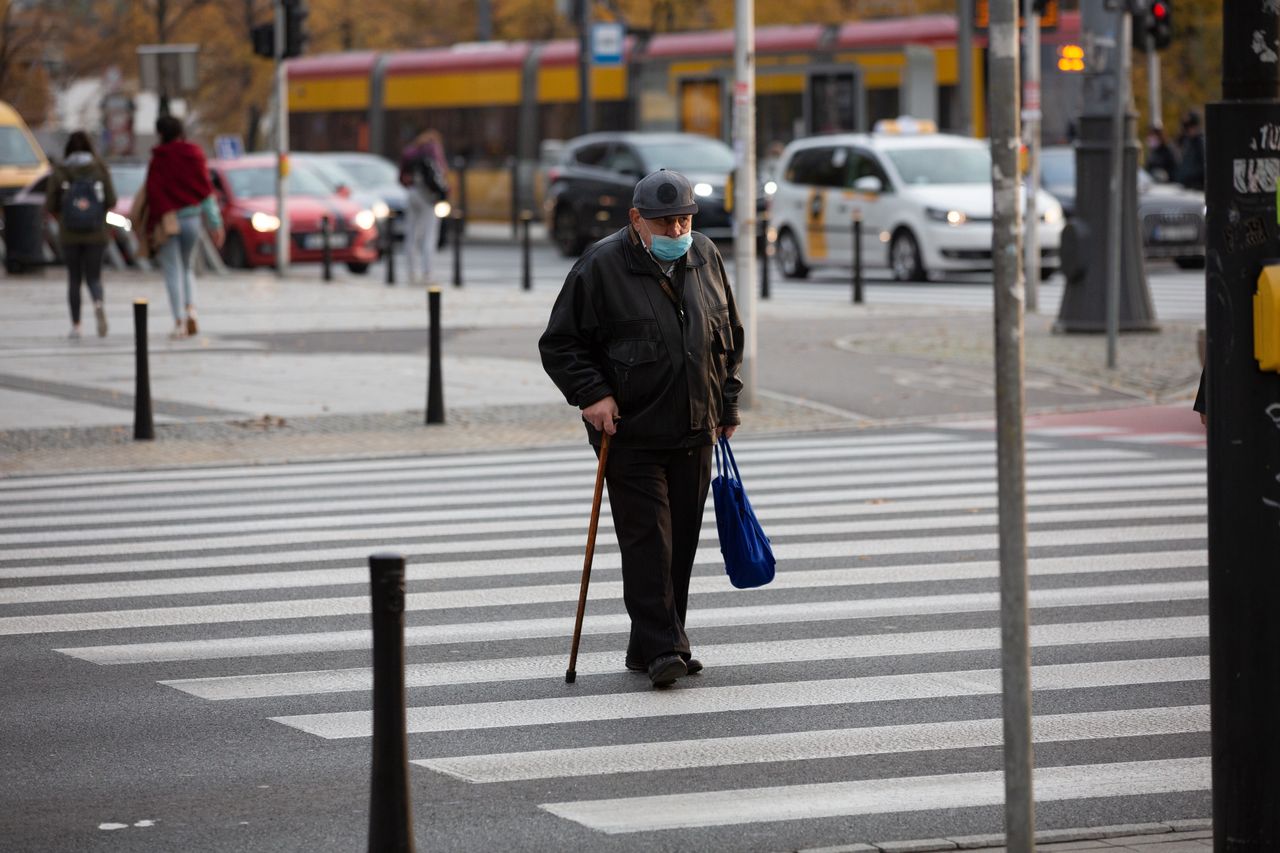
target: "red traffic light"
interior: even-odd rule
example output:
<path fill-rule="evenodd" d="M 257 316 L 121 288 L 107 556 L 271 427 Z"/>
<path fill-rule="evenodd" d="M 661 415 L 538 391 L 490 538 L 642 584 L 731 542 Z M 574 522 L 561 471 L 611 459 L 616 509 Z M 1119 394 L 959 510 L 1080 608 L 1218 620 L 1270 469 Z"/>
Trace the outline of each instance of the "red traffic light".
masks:
<path fill-rule="evenodd" d="M 1169 14 L 1169 9 L 1167 4 L 1163 2 L 1153 2 L 1150 8 L 1151 13 L 1157 22 L 1166 19 Z"/>

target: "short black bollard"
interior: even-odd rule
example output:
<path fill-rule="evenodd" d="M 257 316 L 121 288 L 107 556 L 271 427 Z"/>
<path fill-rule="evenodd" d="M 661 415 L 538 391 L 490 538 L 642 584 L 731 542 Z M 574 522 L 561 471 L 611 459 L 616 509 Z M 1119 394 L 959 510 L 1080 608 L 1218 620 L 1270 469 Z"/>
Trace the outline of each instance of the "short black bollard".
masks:
<path fill-rule="evenodd" d="M 531 224 L 533 217 L 532 211 L 524 210 L 519 214 L 522 225 L 522 265 L 523 269 L 522 280 L 522 289 L 526 291 L 532 290 L 531 241 Z"/>
<path fill-rule="evenodd" d="M 774 249 L 773 231 L 766 219 L 763 223 L 764 234 L 763 239 L 763 248 L 761 254 L 761 286 L 760 295 L 761 299 L 770 299 L 770 264 Z"/>
<path fill-rule="evenodd" d="M 396 214 L 393 209 L 382 221 L 382 235 L 385 263 L 385 283 L 390 286 L 395 285 L 395 238 L 394 234 Z"/>
<path fill-rule="evenodd" d="M 852 224 L 853 256 L 853 277 L 852 281 L 853 289 L 852 299 L 855 304 L 863 303 L 862 249 L 862 219 L 860 211 L 855 211 Z"/>
<path fill-rule="evenodd" d="M 154 440 L 155 436 L 149 376 L 148 341 L 147 323 L 148 301 L 144 299 L 135 299 L 133 306 L 133 314 L 135 334 L 136 370 L 134 440 Z"/>
<path fill-rule="evenodd" d="M 441 291 L 439 287 L 431 287 L 428 291 L 429 337 L 429 364 L 426 415 L 426 424 L 444 424 L 441 354 L 441 330 L 440 315 Z"/>
<path fill-rule="evenodd" d="M 455 208 L 452 212 L 452 221 L 451 225 L 453 256 L 453 287 L 462 287 L 462 241 L 464 222 L 464 212 L 462 208 Z"/>
<path fill-rule="evenodd" d="M 368 845 L 368 853 L 414 853 L 414 844 L 408 774 L 404 664 L 405 559 L 401 555 L 383 553 L 370 556 L 373 644 L 372 664 L 373 677 L 372 761 Z"/>
<path fill-rule="evenodd" d="M 520 206 L 519 165 L 519 159 L 515 157 L 510 157 L 507 164 L 510 171 L 511 193 L 510 203 L 511 207 L 511 223 L 513 239 L 518 238 L 518 229 L 520 217 L 523 212 Z"/>
<path fill-rule="evenodd" d="M 463 213 L 468 208 L 466 179 L 467 159 L 462 156 L 458 156 L 452 161 L 457 174 L 457 201 L 458 215 L 454 224 L 461 230 L 465 230 L 466 223 Z"/>
<path fill-rule="evenodd" d="M 323 215 L 320 220 L 322 244 L 322 279 L 327 282 L 332 280 L 332 221 L 328 215 Z"/>

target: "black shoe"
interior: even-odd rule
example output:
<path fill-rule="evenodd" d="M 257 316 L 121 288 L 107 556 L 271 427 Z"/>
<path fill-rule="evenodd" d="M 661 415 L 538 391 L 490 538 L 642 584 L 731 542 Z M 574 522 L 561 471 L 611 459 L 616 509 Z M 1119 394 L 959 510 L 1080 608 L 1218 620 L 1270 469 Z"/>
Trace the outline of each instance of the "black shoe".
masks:
<path fill-rule="evenodd" d="M 703 665 L 701 661 L 696 658 L 690 657 L 685 659 L 686 670 L 688 675 L 693 675 L 703 670 Z"/>
<path fill-rule="evenodd" d="M 648 666 L 641 662 L 628 658 L 627 658 L 624 663 L 625 668 L 629 671 L 636 672 L 647 672 Z"/>
<path fill-rule="evenodd" d="M 649 663 L 647 669 L 650 680 L 654 687 L 663 687 L 671 685 L 679 678 L 687 674 L 687 668 L 683 659 L 678 654 L 670 653 L 659 656 Z"/>

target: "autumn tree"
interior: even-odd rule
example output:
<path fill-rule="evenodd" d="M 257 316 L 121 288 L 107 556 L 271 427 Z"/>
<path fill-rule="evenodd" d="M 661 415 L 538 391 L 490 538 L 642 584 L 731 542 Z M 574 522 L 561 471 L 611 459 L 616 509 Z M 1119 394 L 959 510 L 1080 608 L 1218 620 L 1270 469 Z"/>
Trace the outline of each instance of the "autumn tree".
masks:
<path fill-rule="evenodd" d="M 54 3 L 37 0 L 0 0 L 0 99 L 9 102 L 31 124 L 43 124 L 49 104 L 50 70 L 57 71 L 61 64 L 61 17 Z"/>

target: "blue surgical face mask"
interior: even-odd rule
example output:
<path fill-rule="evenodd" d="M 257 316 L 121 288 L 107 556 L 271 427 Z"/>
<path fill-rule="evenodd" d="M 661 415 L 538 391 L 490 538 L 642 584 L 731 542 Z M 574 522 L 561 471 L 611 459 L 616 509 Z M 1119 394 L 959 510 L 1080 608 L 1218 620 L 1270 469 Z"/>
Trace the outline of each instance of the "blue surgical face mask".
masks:
<path fill-rule="evenodd" d="M 662 235 L 653 235 L 650 250 L 654 256 L 664 261 L 674 261 L 685 255 L 691 246 L 693 233 L 689 232 L 677 238 L 673 238 Z"/>

